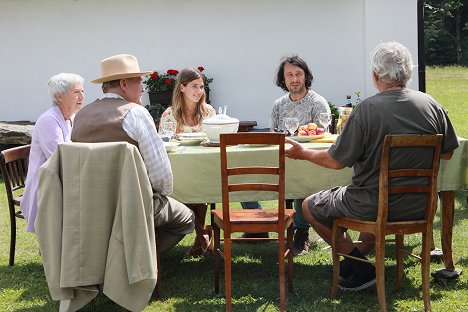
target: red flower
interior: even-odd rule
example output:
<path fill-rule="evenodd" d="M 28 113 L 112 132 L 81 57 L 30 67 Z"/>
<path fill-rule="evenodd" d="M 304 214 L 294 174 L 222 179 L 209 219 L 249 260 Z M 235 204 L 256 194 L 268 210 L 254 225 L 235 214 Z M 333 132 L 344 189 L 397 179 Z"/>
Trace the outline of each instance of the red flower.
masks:
<path fill-rule="evenodd" d="M 178 71 L 173 69 L 169 69 L 167 72 L 168 75 L 176 75 L 180 72 Z"/>
<path fill-rule="evenodd" d="M 157 79 L 158 77 L 158 73 L 157 72 L 153 72 L 150 76 L 151 79 Z"/>
<path fill-rule="evenodd" d="M 166 85 L 169 85 L 167 86 L 171 85 L 172 82 L 171 79 L 166 79 L 165 81 Z"/>
<path fill-rule="evenodd" d="M 199 66 L 197 69 L 201 72 L 202 72 L 206 69 L 202 66 Z"/>

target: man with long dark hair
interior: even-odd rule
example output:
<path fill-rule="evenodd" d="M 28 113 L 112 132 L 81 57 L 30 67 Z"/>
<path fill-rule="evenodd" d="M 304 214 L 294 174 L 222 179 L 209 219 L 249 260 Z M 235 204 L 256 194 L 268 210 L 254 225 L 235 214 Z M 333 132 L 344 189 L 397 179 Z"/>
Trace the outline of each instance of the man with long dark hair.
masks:
<path fill-rule="evenodd" d="M 278 68 L 276 78 L 276 85 L 288 93 L 276 100 L 274 103 L 271 114 L 270 126 L 271 132 L 275 129 L 285 129 L 284 123 L 284 119 L 288 117 L 293 117 L 298 118 L 300 125 L 305 125 L 309 123 L 314 123 L 319 124 L 319 119 L 320 113 L 331 113 L 326 99 L 311 89 L 312 83 L 314 80 L 312 73 L 306 62 L 297 55 L 290 55 L 282 58 L 281 62 Z M 295 199 L 294 204 L 294 208 L 296 212 L 294 219 L 294 227 L 295 231 L 294 240 L 294 255 L 300 255 L 307 254 L 309 247 L 309 235 L 308 230 L 310 226 L 304 217 L 301 209 L 302 205 L 303 199 Z"/>
<path fill-rule="evenodd" d="M 312 122 L 319 124 L 319 114 L 325 112 L 331 113 L 327 101 L 320 95 L 311 89 L 312 83 L 314 80 L 312 73 L 305 61 L 297 55 L 291 55 L 282 58 L 281 63 L 278 68 L 276 78 L 276 85 L 288 93 L 275 101 L 271 114 L 270 125 L 270 130 L 279 129 L 285 129 L 284 124 L 284 119 L 288 117 L 297 117 L 301 126 Z"/>

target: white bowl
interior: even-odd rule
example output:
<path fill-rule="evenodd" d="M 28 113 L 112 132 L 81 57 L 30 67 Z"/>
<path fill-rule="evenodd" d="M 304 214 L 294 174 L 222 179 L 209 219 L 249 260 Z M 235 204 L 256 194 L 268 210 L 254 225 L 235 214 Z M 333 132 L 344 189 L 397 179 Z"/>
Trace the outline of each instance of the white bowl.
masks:
<path fill-rule="evenodd" d="M 239 120 L 235 118 L 223 119 L 215 119 L 212 118 L 203 120 L 203 129 L 211 143 L 219 143 L 220 140 L 219 135 L 223 133 L 237 133 L 239 125 Z"/>
<path fill-rule="evenodd" d="M 167 153 L 172 152 L 173 152 L 177 151 L 177 147 L 178 147 L 180 143 L 178 142 L 163 142 Z"/>

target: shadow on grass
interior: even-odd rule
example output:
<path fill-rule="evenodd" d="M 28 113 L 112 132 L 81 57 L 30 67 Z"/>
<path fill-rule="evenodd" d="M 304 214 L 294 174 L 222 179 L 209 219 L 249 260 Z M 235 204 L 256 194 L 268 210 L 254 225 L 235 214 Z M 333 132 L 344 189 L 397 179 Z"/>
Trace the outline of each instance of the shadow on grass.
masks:
<path fill-rule="evenodd" d="M 223 264 L 221 264 L 220 293 L 214 294 L 214 256 L 198 259 L 189 259 L 184 256 L 187 251 L 185 247 L 177 247 L 161 259 L 161 291 L 162 298 L 156 299 L 162 301 L 175 299 L 174 311 L 225 311 L 224 277 Z M 233 249 L 232 280 L 232 286 L 233 306 L 235 311 L 275 311 L 279 309 L 279 296 L 277 255 L 275 243 L 252 245 L 235 245 Z M 378 310 L 377 296 L 375 287 L 356 293 L 339 292 L 336 300 L 330 299 L 331 282 L 332 272 L 328 257 L 325 262 L 314 260 L 312 264 L 295 257 L 294 270 L 294 293 L 287 293 L 287 311 L 373 311 Z M 405 276 L 401 291 L 392 295 L 393 284 L 396 276 L 396 269 L 394 264 L 387 264 L 386 269 L 386 282 L 388 306 L 390 310 L 397 301 L 412 299 L 420 300 L 421 295 L 420 272 L 415 278 Z M 405 270 L 417 265 L 417 261 L 408 257 L 405 261 Z M 311 250 L 311 253 L 324 253 L 319 250 Z M 433 299 L 437 299 L 439 295 L 433 294 Z M 362 302 L 366 302 L 364 309 Z"/>
<path fill-rule="evenodd" d="M 0 266 L 0 289 L 6 289 L 14 291 L 22 291 L 16 301 L 32 302 L 33 301 L 43 302 L 43 305 L 39 305 L 29 308 L 22 309 L 14 311 L 53 311 L 58 310 L 58 304 L 52 300 L 49 293 L 43 269 L 42 263 L 32 262 L 23 264 L 19 263 L 11 267 L 6 265 L 4 266 Z"/>
<path fill-rule="evenodd" d="M 161 257 L 161 284 L 162 298 L 152 298 L 149 307 L 144 311 L 165 311 L 164 307 L 169 306 L 171 311 L 225 311 L 225 305 L 223 268 L 221 269 L 220 294 L 214 294 L 214 256 L 203 258 L 189 258 L 185 255 L 190 248 L 180 245 Z M 329 250 L 323 251 L 321 246 L 315 246 L 307 256 L 294 258 L 294 293 L 287 293 L 287 309 L 294 312 L 305 311 L 378 311 L 377 295 L 375 287 L 356 293 L 339 292 L 336 300 L 329 299 L 331 287 L 331 268 Z M 277 248 L 274 242 L 264 244 L 246 245 L 234 244 L 233 249 L 233 306 L 235 311 L 277 311 L 279 306 L 279 296 L 277 260 Z M 34 307 L 18 308 L 14 311 L 31 312 L 58 311 L 58 303 L 51 300 L 41 263 L 32 262 L 27 264 L 19 264 L 12 267 L 4 266 L 0 267 L 0 289 L 7 289 L 21 292 L 16 301 L 37 302 Z M 419 301 L 419 307 L 423 307 L 421 296 L 420 271 L 414 267 L 419 265 L 416 259 L 405 257 L 405 275 L 400 293 L 392 293 L 395 280 L 394 248 L 390 244 L 387 248 L 386 282 L 388 311 L 402 310 L 398 305 L 401 301 L 414 300 Z M 465 289 L 468 285 L 466 281 L 439 286 L 431 281 L 431 300 L 438 300 L 448 291 Z M 96 311 L 126 311 L 101 294 L 96 301 Z M 419 245 L 409 241 L 406 245 L 410 250 Z M 93 310 L 90 304 L 80 311 L 87 312 Z"/>

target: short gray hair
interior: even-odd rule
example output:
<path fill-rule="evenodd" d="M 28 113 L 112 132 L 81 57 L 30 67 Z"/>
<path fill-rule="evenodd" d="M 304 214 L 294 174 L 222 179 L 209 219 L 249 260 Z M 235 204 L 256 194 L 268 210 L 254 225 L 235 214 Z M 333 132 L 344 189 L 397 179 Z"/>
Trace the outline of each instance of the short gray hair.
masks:
<path fill-rule="evenodd" d="M 109 89 L 112 89 L 120 86 L 120 80 L 110 80 L 112 81 L 107 81 L 102 83 L 102 89 L 103 93 L 107 93 Z"/>
<path fill-rule="evenodd" d="M 63 95 L 69 91 L 74 85 L 78 84 L 83 85 L 84 81 L 84 78 L 76 74 L 70 73 L 61 73 L 51 77 L 48 82 L 49 94 L 53 102 L 53 105 L 58 105 L 57 96 L 59 95 Z"/>
<path fill-rule="evenodd" d="M 412 57 L 408 49 L 398 42 L 386 42 L 378 44 L 371 53 L 371 68 L 382 81 L 388 84 L 394 84 L 406 86 L 411 79 L 413 67 Z"/>

